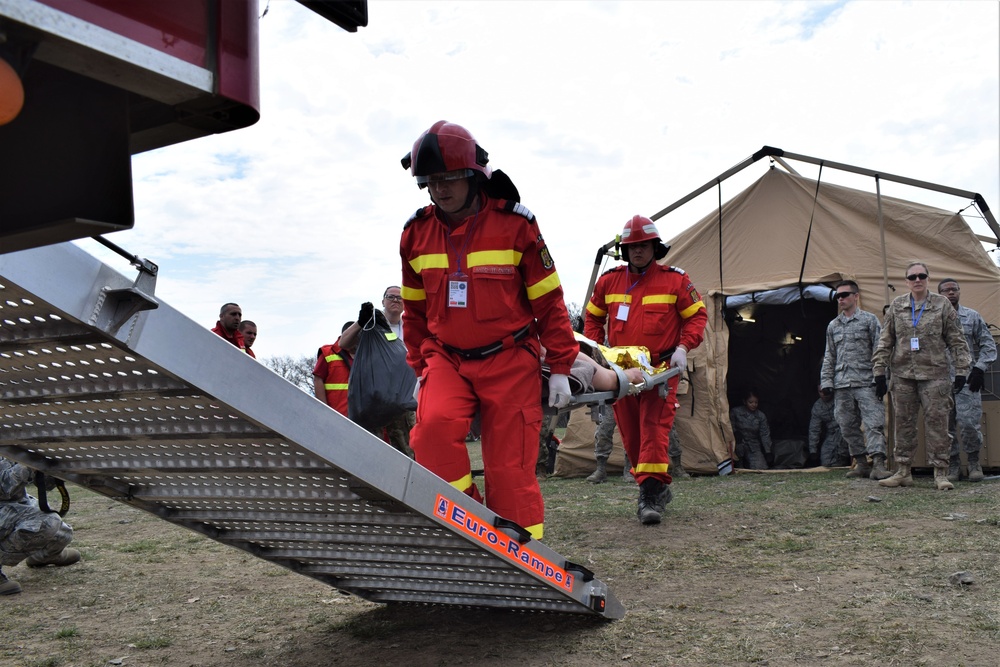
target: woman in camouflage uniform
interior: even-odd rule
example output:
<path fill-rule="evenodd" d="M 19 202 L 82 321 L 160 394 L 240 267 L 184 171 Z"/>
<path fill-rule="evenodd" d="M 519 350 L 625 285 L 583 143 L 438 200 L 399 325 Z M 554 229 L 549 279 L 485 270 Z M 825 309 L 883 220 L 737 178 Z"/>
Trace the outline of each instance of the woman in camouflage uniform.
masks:
<path fill-rule="evenodd" d="M 895 298 L 890 305 L 885 317 L 878 346 L 873 354 L 873 369 L 876 385 L 876 395 L 881 400 L 891 387 L 892 392 L 892 404 L 895 414 L 894 449 L 897 471 L 891 477 L 879 481 L 880 485 L 888 487 L 912 486 L 911 466 L 913 454 L 917 446 L 917 427 L 918 409 L 923 408 L 927 459 L 934 466 L 936 489 L 949 490 L 955 488 L 947 478 L 950 447 L 948 423 L 953 404 L 953 391 L 958 391 L 965 385 L 970 363 L 970 355 L 957 314 L 948 299 L 928 290 L 929 270 L 924 262 L 913 262 L 907 268 L 905 275 L 909 293 Z M 956 380 L 951 381 L 946 349 L 950 351 L 955 363 Z M 887 371 L 891 371 L 891 386 L 887 380 Z"/>

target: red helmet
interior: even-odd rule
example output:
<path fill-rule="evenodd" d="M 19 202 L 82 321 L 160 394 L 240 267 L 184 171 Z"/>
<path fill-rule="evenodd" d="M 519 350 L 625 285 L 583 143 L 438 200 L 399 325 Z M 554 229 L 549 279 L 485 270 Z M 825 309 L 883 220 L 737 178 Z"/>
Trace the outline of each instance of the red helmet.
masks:
<path fill-rule="evenodd" d="M 445 121 L 439 121 L 417 138 L 411 152 L 401 160 L 404 169 L 410 169 L 420 188 L 426 187 L 429 177 L 435 174 L 465 170 L 468 177 L 475 176 L 477 172 L 482 175 L 482 181 L 490 178 L 492 170 L 488 165 L 488 154 L 476 141 L 470 132 L 461 126 Z"/>
<path fill-rule="evenodd" d="M 627 245 L 647 241 L 654 241 L 654 256 L 656 260 L 664 259 L 670 247 L 662 242 L 659 232 L 651 219 L 636 214 L 626 224 L 622 232 L 619 244 L 622 248 L 626 261 L 628 261 Z"/>

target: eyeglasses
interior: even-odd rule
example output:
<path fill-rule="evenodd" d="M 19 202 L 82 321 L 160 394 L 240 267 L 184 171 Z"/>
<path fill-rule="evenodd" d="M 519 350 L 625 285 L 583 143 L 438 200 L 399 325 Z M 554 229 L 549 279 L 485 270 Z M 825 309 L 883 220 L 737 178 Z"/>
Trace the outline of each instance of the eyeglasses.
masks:
<path fill-rule="evenodd" d="M 845 299 L 855 294 L 855 292 L 851 291 L 847 292 L 837 292 L 836 295 L 836 299 L 841 300 Z"/>
<path fill-rule="evenodd" d="M 401 296 L 393 295 L 386 295 L 385 297 L 384 295 L 384 300 L 391 302 L 402 302 L 403 300 Z"/>
<path fill-rule="evenodd" d="M 959 293 L 961 288 L 957 287 L 945 287 L 940 289 L 940 293 L 944 294 L 947 293 Z"/>
<path fill-rule="evenodd" d="M 906 276 L 907 281 L 911 281 L 924 280 L 928 278 L 928 273 L 917 273 L 915 274 L 911 274 Z"/>

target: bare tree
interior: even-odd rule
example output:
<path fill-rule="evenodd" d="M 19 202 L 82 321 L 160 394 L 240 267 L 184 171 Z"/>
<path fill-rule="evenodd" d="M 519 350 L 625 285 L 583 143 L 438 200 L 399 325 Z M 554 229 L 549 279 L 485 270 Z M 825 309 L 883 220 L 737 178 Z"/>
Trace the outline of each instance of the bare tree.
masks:
<path fill-rule="evenodd" d="M 312 371 L 315 365 L 315 356 L 305 355 L 297 357 L 290 355 L 282 355 L 261 359 L 263 364 L 281 376 L 307 393 L 312 394 L 314 390 Z"/>

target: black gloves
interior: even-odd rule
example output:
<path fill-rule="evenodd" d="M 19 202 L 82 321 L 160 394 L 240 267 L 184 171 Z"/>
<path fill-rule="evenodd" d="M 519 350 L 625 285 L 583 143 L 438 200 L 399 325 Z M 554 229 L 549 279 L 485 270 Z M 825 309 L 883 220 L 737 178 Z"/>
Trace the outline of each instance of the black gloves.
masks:
<path fill-rule="evenodd" d="M 979 367 L 973 367 L 968 378 L 968 385 L 969 391 L 975 393 L 981 391 L 983 384 L 984 373 Z"/>
<path fill-rule="evenodd" d="M 362 328 L 371 321 L 374 315 L 374 305 L 370 302 L 366 302 L 362 304 L 359 314 L 357 322 Z"/>
<path fill-rule="evenodd" d="M 953 386 L 954 393 L 959 393 L 966 383 L 966 376 L 956 375 Z"/>
<path fill-rule="evenodd" d="M 888 391 L 886 377 L 884 376 L 875 376 L 875 386 L 876 396 L 880 402 L 884 398 Z"/>
<path fill-rule="evenodd" d="M 833 389 L 829 387 L 824 387 L 820 390 L 823 396 L 828 398 L 832 396 L 833 394 Z"/>

